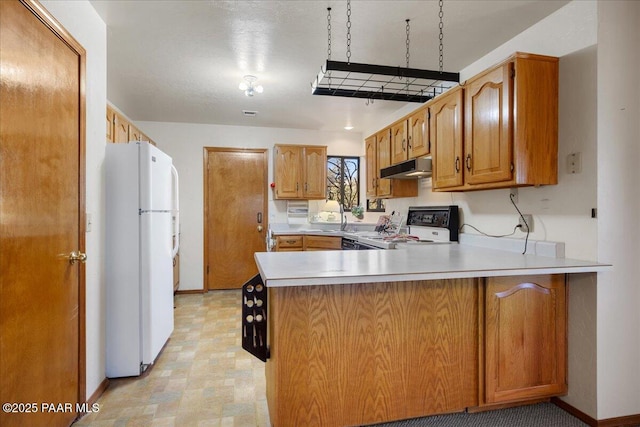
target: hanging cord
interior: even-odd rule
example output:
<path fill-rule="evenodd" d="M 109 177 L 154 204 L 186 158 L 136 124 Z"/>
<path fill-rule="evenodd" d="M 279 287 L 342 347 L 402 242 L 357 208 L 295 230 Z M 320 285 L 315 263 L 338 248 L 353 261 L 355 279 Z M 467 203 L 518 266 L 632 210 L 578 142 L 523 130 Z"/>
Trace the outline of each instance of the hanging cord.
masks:
<path fill-rule="evenodd" d="M 459 232 L 462 232 L 463 227 L 467 226 L 475 230 L 481 234 L 488 237 L 499 238 L 508 237 L 514 235 L 517 229 L 522 227 L 520 224 L 516 225 L 513 230 L 510 234 L 498 235 L 494 235 L 488 234 L 480 230 L 471 224 L 463 223 L 459 228 Z M 521 212 L 517 206 L 514 200 L 514 195 L 510 193 L 510 200 L 513 205 L 517 211 L 521 218 L 527 228 L 527 232 L 525 240 L 525 245 L 522 254 L 526 253 L 529 234 L 529 226 Z"/>
<path fill-rule="evenodd" d="M 350 0 L 347 0 L 347 25 L 346 23 L 347 31 L 347 50 L 346 54 L 347 60 L 347 64 L 351 63 L 350 62 L 351 52 L 351 4 Z"/>
<path fill-rule="evenodd" d="M 520 227 L 521 227 L 519 224 L 515 226 L 513 231 L 509 234 L 499 235 L 494 235 L 488 234 L 480 230 L 471 224 L 463 223 L 459 228 L 460 233 L 462 230 L 464 226 L 469 227 L 475 230 L 481 234 L 488 237 L 498 238 L 507 237 L 514 235 L 516 230 Z"/>
<path fill-rule="evenodd" d="M 523 215 L 517 206 L 514 200 L 514 194 L 510 194 L 510 198 L 511 202 L 517 211 L 521 218 L 527 229 L 526 231 L 525 244 L 524 249 L 522 254 L 525 254 L 527 249 L 528 237 L 529 237 L 530 229 L 529 225 L 526 221 Z M 520 228 L 520 225 L 516 226 Z"/>
<path fill-rule="evenodd" d="M 443 0 L 440 0 L 439 3 L 439 71 L 442 75 L 443 69 Z"/>

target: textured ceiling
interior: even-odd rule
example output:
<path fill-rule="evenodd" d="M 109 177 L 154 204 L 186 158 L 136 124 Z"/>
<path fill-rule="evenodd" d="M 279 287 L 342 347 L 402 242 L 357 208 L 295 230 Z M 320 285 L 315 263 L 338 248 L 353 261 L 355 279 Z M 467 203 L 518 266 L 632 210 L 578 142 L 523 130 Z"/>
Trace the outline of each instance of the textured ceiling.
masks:
<path fill-rule="evenodd" d="M 327 6 L 332 7 L 332 59 L 346 62 L 346 1 L 209 1 L 93 0 L 93 5 L 107 25 L 108 59 L 108 99 L 132 119 L 138 121 L 182 122 L 327 130 L 341 130 L 349 123 L 358 132 L 407 104 L 391 101 L 377 101 L 367 106 L 365 100 L 311 95 L 310 84 L 327 58 Z M 410 18 L 410 68 L 438 69 L 438 2 L 430 0 L 414 1 L 353 0 L 351 4 L 351 62 L 398 66 L 406 66 L 405 20 Z M 565 0 L 517 1 L 444 0 L 444 70 L 457 72 L 567 3 Z M 254 74 L 265 92 L 248 98 L 237 87 L 245 74 Z M 259 111 L 256 117 L 244 117 L 242 110 Z"/>

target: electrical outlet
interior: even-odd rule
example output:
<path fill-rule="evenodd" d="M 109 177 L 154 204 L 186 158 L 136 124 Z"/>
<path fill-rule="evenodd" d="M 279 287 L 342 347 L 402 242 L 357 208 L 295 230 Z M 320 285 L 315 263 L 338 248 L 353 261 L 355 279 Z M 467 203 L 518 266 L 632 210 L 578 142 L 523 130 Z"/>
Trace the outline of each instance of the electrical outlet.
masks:
<path fill-rule="evenodd" d="M 526 233 L 527 231 L 532 232 L 533 232 L 533 215 L 529 214 L 523 214 L 519 219 L 520 230 Z M 524 216 L 524 221 L 523 219 Z M 526 220 L 526 225 L 525 223 Z"/>

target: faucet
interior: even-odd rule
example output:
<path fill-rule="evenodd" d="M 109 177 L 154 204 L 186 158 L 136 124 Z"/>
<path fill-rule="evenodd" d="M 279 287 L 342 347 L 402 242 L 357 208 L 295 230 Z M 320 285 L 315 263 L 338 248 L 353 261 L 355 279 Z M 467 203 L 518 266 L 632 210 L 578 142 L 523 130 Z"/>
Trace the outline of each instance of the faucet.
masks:
<path fill-rule="evenodd" d="M 341 212 L 341 225 L 340 230 L 344 232 L 347 226 L 347 217 L 345 212 Z"/>

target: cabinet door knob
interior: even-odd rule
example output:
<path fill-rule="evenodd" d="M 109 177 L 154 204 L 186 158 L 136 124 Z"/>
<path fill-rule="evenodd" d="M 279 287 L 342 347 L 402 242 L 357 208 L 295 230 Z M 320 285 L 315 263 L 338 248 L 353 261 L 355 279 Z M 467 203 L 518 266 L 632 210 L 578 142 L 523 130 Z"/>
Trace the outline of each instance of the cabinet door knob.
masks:
<path fill-rule="evenodd" d="M 468 171 L 471 171 L 471 154 L 467 154 L 466 161 L 466 167 Z"/>
<path fill-rule="evenodd" d="M 460 172 L 460 159 L 458 155 L 455 160 L 455 169 L 457 173 Z"/>

